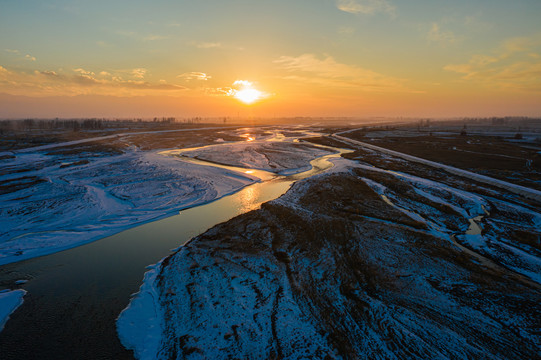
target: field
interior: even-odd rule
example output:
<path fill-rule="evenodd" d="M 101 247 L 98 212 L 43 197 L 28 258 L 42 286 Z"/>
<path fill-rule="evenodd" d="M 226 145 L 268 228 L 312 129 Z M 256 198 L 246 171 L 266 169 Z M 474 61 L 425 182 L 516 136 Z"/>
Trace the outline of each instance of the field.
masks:
<path fill-rule="evenodd" d="M 425 128 L 420 131 L 413 127 L 398 127 L 392 130 L 367 129 L 348 133 L 348 137 L 389 149 L 468 170 L 514 183 L 541 190 L 541 127 L 532 129 L 530 133 L 524 134 L 510 129 L 487 126 L 479 126 L 461 134 L 463 130 L 452 127 L 439 127 Z"/>
<path fill-rule="evenodd" d="M 539 147 L 536 128 L 517 139 L 513 131 L 486 126 L 462 135 L 462 126 L 438 124 L 426 129 L 398 123 L 384 126 L 280 126 L 161 129 L 125 133 L 125 128 L 92 139 L 88 133 L 72 138 L 70 132 L 51 140 L 36 138 L 20 147 L 2 152 L 0 184 L 1 235 L 0 286 L 11 291 L 1 293 L 16 308 L 0 337 L 0 343 L 11 358 L 25 357 L 38 348 L 40 354 L 66 359 L 76 353 L 83 357 L 99 349 L 99 357 L 131 357 L 113 337 L 116 325 L 121 343 L 138 358 L 232 357 L 243 358 L 256 354 L 265 358 L 333 357 L 340 358 L 534 358 L 541 344 L 538 325 L 541 314 L 541 217 L 539 200 Z M 127 264 L 113 262 L 91 277 L 59 275 L 55 269 L 79 268 L 77 260 L 71 264 L 69 249 L 50 264 L 47 255 L 89 243 L 140 224 L 149 224 L 190 208 L 204 210 L 207 203 L 246 188 L 244 202 L 256 197 L 249 186 L 259 181 L 260 189 L 279 181 L 295 182 L 287 193 L 253 210 L 210 228 L 150 267 L 138 294 L 128 301 L 143 276 L 141 267 L 124 274 Z M 25 340 L 26 333 L 49 332 L 66 352 L 50 347 L 47 336 Z M 102 251 L 137 253 L 138 247 L 118 249 L 113 240 L 103 241 Z M 334 167 L 320 169 L 315 176 L 306 171 L 331 154 Z M 94 318 L 78 331 L 74 324 L 88 313 Z M 471 172 L 497 179 L 489 182 L 470 176 Z M 431 161 L 411 161 L 407 154 Z M 45 287 L 55 281 L 55 295 Z M 153 240 L 166 236 L 154 229 Z M 72 253 L 82 256 L 85 246 Z M 93 340 L 83 341 L 92 332 Z"/>

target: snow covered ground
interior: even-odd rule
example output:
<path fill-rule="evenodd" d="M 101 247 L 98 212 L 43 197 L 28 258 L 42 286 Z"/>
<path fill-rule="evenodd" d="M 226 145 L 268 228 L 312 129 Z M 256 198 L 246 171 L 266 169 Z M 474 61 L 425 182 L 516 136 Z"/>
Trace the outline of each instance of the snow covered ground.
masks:
<path fill-rule="evenodd" d="M 248 129 L 226 130 L 240 135 L 250 141 L 234 143 L 220 143 L 190 151 L 176 150 L 162 152 L 140 151 L 135 148 L 104 148 L 103 153 L 96 149 L 76 148 L 72 145 L 88 144 L 88 139 L 67 143 L 72 147 L 63 148 L 62 143 L 31 149 L 24 149 L 16 152 L 16 158 L 1 159 L 0 192 L 0 265 L 48 254 L 73 247 L 108 236 L 133 226 L 168 216 L 182 209 L 206 203 L 236 191 L 262 178 L 266 179 L 273 174 L 260 174 L 256 171 L 246 171 L 194 164 L 169 155 L 179 154 L 251 169 L 261 169 L 283 174 L 294 174 L 311 168 L 310 160 L 333 152 L 324 148 L 293 142 L 293 138 L 286 138 L 278 131 L 259 131 L 258 135 L 249 135 Z"/>
<path fill-rule="evenodd" d="M 14 159 L 3 160 L 2 168 L 6 170 L 0 177 L 3 186 L 0 195 L 0 265 L 50 253 L 80 245 L 118 232 L 127 228 L 172 214 L 181 209 L 208 202 L 233 192 L 258 180 L 250 175 L 212 167 L 191 164 L 152 152 L 129 150 L 123 153 L 88 157 L 82 163 L 79 155 L 54 155 L 38 152 L 21 153 Z"/>
<path fill-rule="evenodd" d="M 21 289 L 11 291 L 7 290 L 0 290 L 0 331 L 2 331 L 11 313 L 13 313 L 23 302 L 23 297 L 26 293 L 26 291 Z"/>
<path fill-rule="evenodd" d="M 136 136 L 148 134 L 160 134 L 184 132 L 191 132 L 199 130 L 223 130 L 231 127 L 207 127 L 205 128 L 195 128 L 153 131 L 144 131 L 120 133 L 117 133 L 110 135 L 82 139 L 63 142 L 59 142 L 45 145 L 30 147 L 14 150 L 0 152 L 0 157 L 3 156 L 24 153 L 30 153 L 57 148 L 96 142 L 98 141 L 109 140 L 132 136 L 136 135 Z"/>
<path fill-rule="evenodd" d="M 539 238 L 541 238 L 541 213 L 523 206 L 492 197 L 487 199 L 482 196 L 437 182 L 398 172 L 388 172 L 368 167 L 361 166 L 369 176 L 377 180 L 362 179 L 376 192 L 387 199 L 389 203 L 415 220 L 425 223 L 435 236 L 446 238 L 453 238 L 476 253 L 510 269 L 519 274 L 523 275 L 541 285 L 541 252 L 539 248 Z M 472 223 L 478 227 L 479 231 L 471 231 Z"/>
<path fill-rule="evenodd" d="M 539 335 L 541 267 L 539 245 L 541 214 L 533 208 L 478 184 L 466 190 L 463 178 L 444 173 L 442 183 L 441 168 L 417 170 L 415 175 L 363 163 L 361 157 L 358 162 L 337 159 L 333 171 L 298 182 L 282 197 L 263 206 L 261 210 L 240 216 L 199 236 L 154 267 L 146 276 L 140 291 L 117 321 L 121 341 L 141 359 L 257 357 L 262 358 L 322 358 L 328 354 L 336 358 L 424 358 L 453 359 L 482 358 L 528 358 L 537 355 L 541 340 Z M 402 160 L 379 153 L 386 164 Z M 481 233 L 472 232 L 472 221 L 481 229 Z"/>
<path fill-rule="evenodd" d="M 535 200 L 541 203 L 541 191 L 514 184 L 504 181 L 475 173 L 447 165 L 413 156 L 384 148 L 338 135 L 334 135 L 334 137 L 340 140 L 384 153 L 410 161 L 444 170 L 450 173 L 471 179 L 477 181 L 505 189 L 518 194 Z"/>
<path fill-rule="evenodd" d="M 310 161 L 318 157 L 328 154 L 333 152 L 326 149 L 309 144 L 284 141 L 280 138 L 280 141 L 256 140 L 247 142 L 208 146 L 191 150 L 180 151 L 176 154 L 185 156 L 228 165 L 270 171 L 279 174 L 289 174 L 301 172 L 310 169 Z"/>

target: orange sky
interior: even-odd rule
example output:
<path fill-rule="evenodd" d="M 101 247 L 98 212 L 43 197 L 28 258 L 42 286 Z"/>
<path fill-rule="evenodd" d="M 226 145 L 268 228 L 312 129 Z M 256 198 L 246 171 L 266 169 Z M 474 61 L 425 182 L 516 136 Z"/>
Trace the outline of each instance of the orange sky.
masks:
<path fill-rule="evenodd" d="M 89 117 L 220 116 L 237 117 L 328 116 L 429 116 L 433 117 L 518 115 L 541 116 L 541 1 L 535 0 L 476 2 L 435 0 L 430 2 L 415 0 L 404 3 L 393 0 L 298 0 L 294 3 L 283 0 L 270 2 L 239 0 L 231 2 L 135 1 L 106 2 L 101 0 L 85 3 L 59 0 L 52 2 L 29 1 L 3 3 L 0 16 L 0 99 L 0 118 L 21 117 Z M 240 102 L 242 91 L 257 100 L 250 104 Z"/>

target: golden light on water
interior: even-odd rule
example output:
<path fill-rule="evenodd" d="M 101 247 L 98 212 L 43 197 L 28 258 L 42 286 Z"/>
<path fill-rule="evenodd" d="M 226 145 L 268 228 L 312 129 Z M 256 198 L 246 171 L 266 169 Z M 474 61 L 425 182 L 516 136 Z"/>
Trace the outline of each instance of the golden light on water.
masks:
<path fill-rule="evenodd" d="M 242 190 L 239 194 L 240 200 L 239 208 L 244 211 L 248 211 L 258 208 L 259 204 L 258 200 L 260 195 L 260 188 L 257 186 L 248 186 Z"/>
<path fill-rule="evenodd" d="M 252 134 L 247 133 L 245 134 L 239 135 L 242 137 L 248 142 L 254 141 L 255 139 L 256 138 L 251 135 Z"/>

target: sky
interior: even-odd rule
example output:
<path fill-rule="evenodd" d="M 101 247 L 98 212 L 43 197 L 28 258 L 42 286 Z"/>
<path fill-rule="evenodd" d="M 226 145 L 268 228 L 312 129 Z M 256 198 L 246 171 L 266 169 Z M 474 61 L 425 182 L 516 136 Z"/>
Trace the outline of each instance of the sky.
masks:
<path fill-rule="evenodd" d="M 37 117 L 138 117 L 170 116 L 287 117 L 294 116 L 403 117 L 498 116 L 541 116 L 541 0 L 280 0 L 266 1 L 244 0 L 150 1 L 134 0 L 94 1 L 0 0 L 0 118 Z"/>

